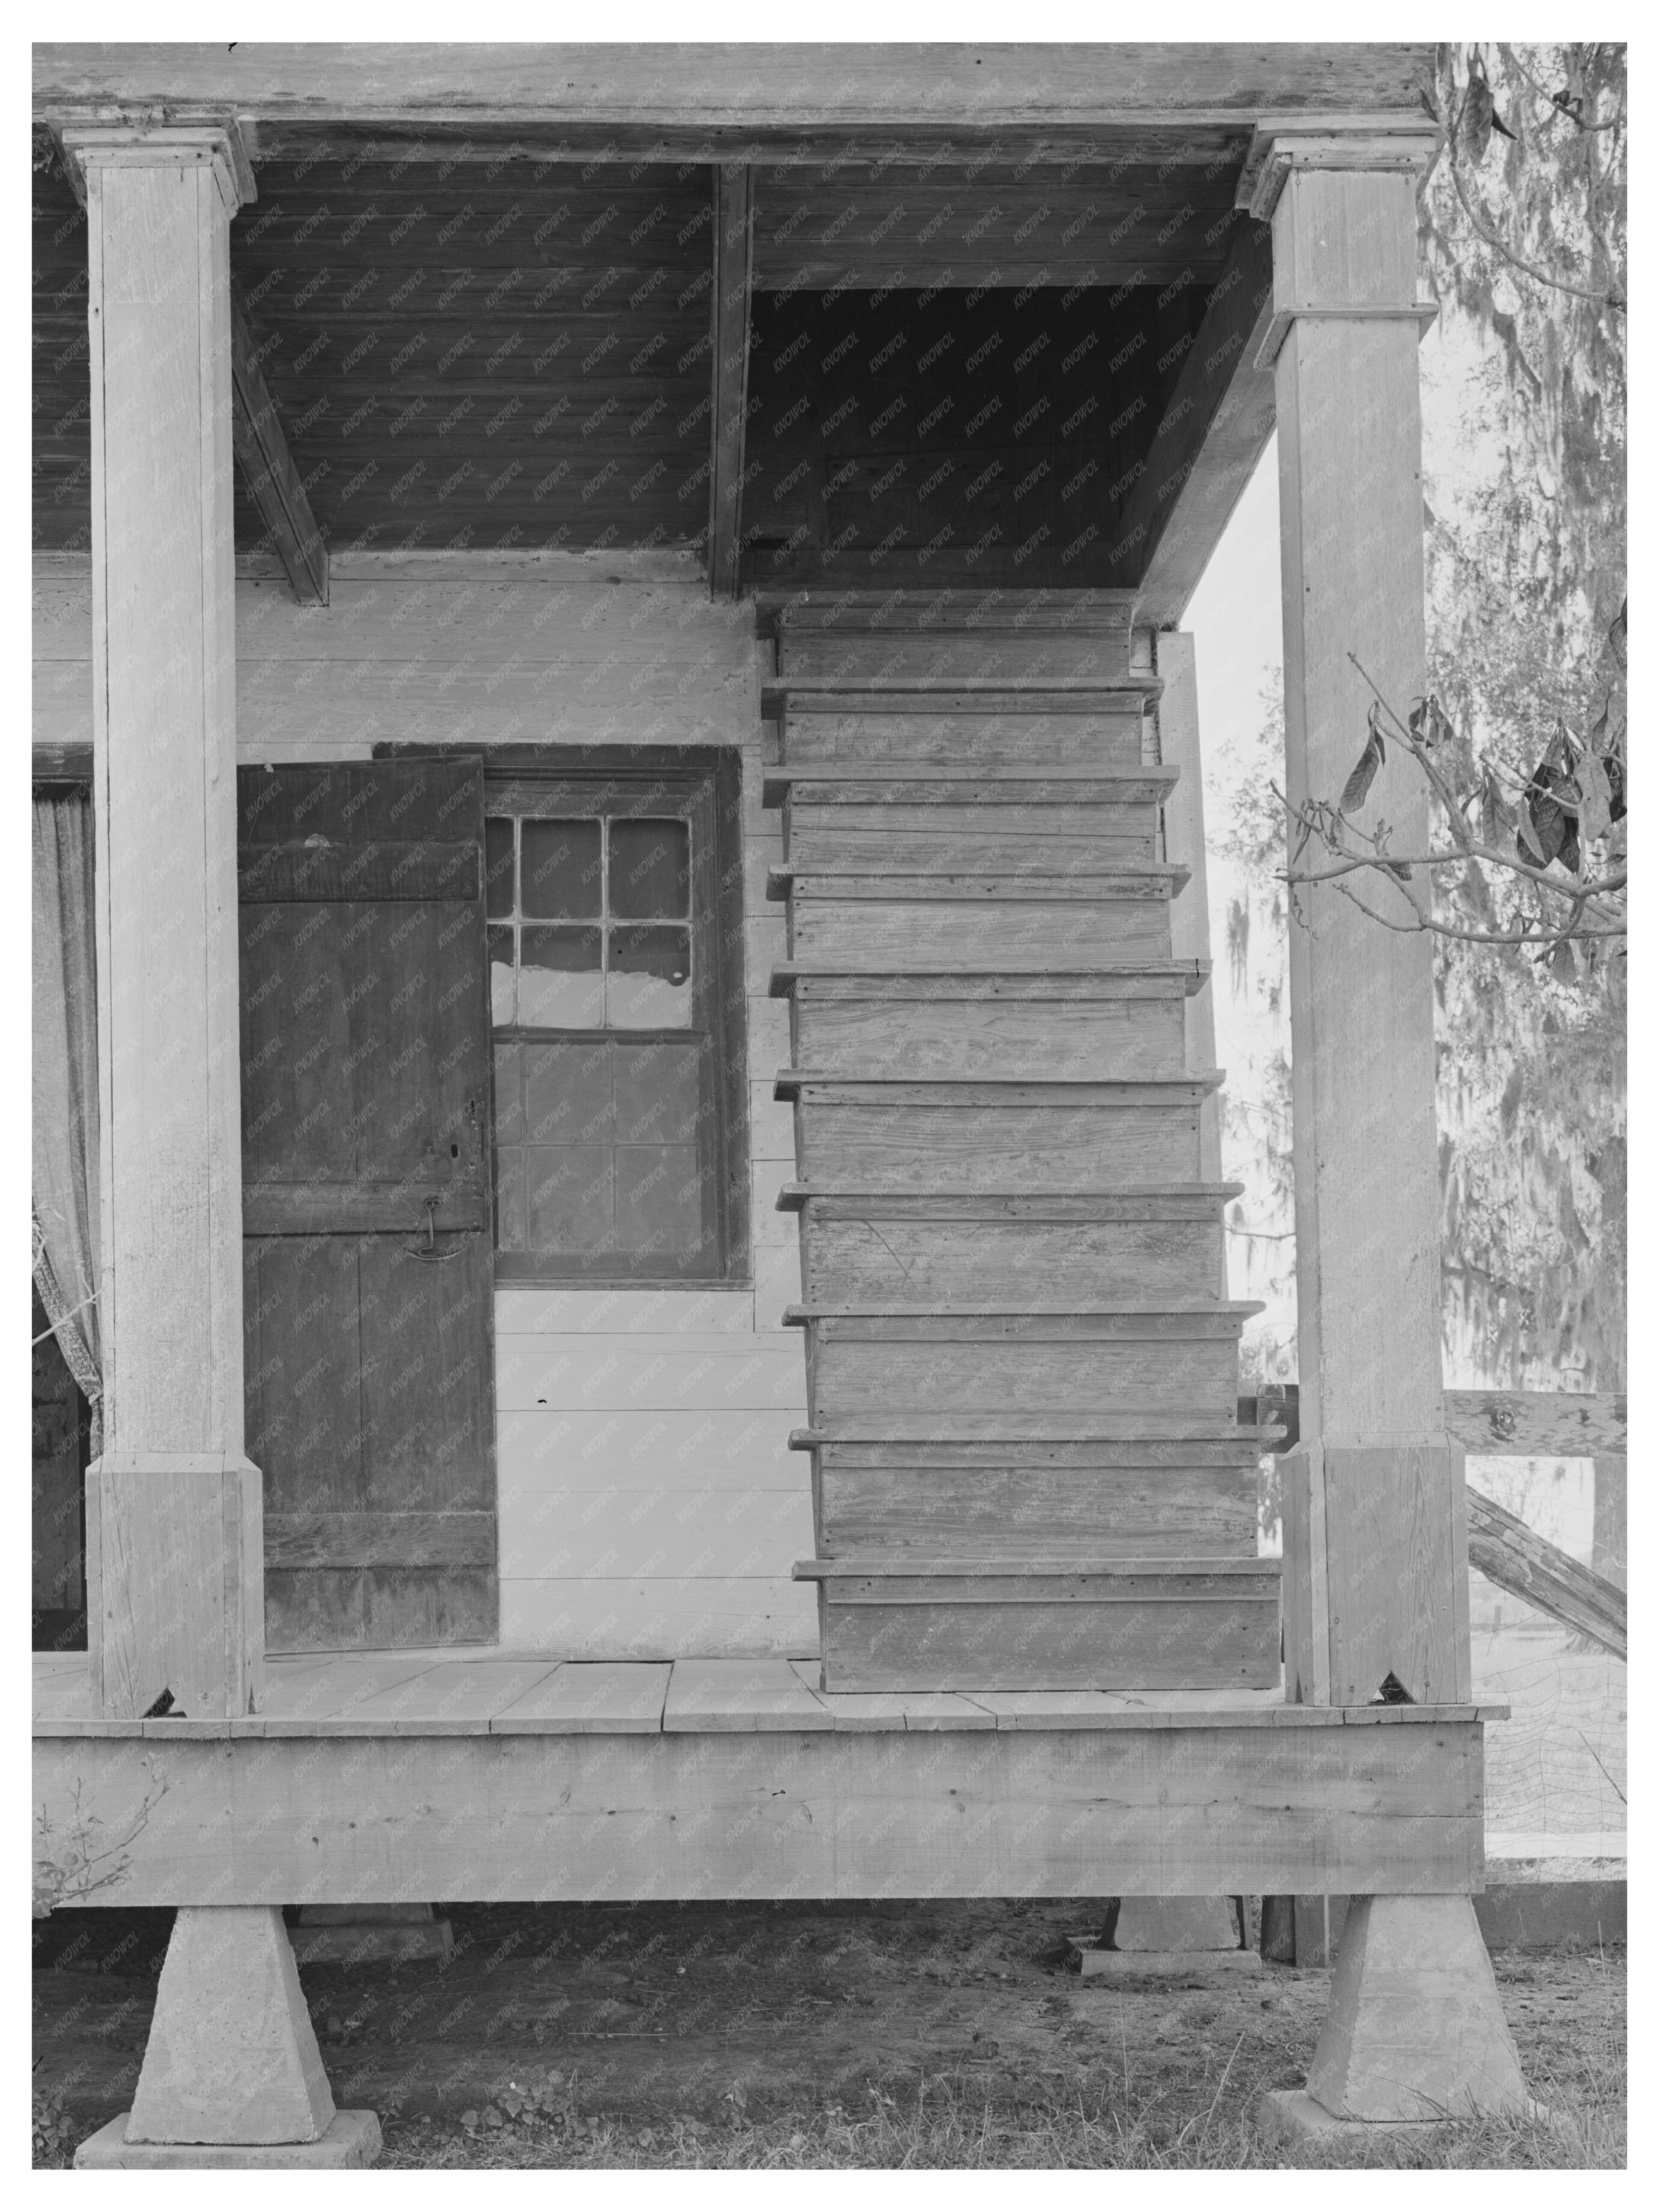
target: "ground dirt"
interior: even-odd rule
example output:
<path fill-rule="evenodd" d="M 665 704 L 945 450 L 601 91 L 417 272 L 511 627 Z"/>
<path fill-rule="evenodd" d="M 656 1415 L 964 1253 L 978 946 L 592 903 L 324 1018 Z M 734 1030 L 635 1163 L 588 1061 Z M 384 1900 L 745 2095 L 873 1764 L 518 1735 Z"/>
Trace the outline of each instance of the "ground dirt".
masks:
<path fill-rule="evenodd" d="M 1098 1921 L 1102 1904 L 992 1902 L 848 1905 L 448 1905 L 455 1951 L 445 1962 L 304 1966 L 301 1972 L 337 2104 L 380 2114 L 386 2166 L 1234 2166 L 1273 2164 L 1621 2166 L 1625 2157 L 1625 1962 L 1622 1950 L 1498 1955 L 1498 1980 L 1533 2094 L 1550 2107 L 1548 2121 L 1455 2126 L 1292 2154 L 1266 2148 L 1251 2118 L 1265 2088 L 1302 2087 L 1328 1999 L 1329 1973 L 1271 1966 L 1114 1984 L 1081 1978 L 1066 1938 Z M 171 1918 L 169 1912 L 59 1911 L 34 1928 L 35 2164 L 66 2165 L 76 2143 L 131 2102 Z"/>

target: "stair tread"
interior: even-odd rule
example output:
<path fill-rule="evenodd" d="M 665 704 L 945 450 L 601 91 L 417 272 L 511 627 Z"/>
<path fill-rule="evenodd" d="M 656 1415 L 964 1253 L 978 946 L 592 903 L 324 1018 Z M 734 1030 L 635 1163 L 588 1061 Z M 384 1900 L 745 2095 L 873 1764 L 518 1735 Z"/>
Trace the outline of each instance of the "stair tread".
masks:
<path fill-rule="evenodd" d="M 781 902 L 808 887 L 820 897 L 836 898 L 835 887 L 854 884 L 874 887 L 858 899 L 842 894 L 838 902 L 847 905 L 958 903 L 994 907 L 1011 904 L 1075 904 L 1109 900 L 1126 886 L 1152 894 L 1135 902 L 1152 904 L 1159 890 L 1167 888 L 1171 899 L 1187 886 L 1191 872 L 1180 866 L 1127 865 L 1121 868 L 1043 872 L 1001 867 L 952 867 L 881 870 L 866 865 L 832 869 L 808 862 L 769 868 L 765 891 L 769 901 Z M 985 884 L 1016 887 L 975 895 L 974 887 Z"/>
<path fill-rule="evenodd" d="M 909 1579 L 937 1575 L 981 1579 L 1029 1574 L 1148 1577 L 1176 1575 L 1279 1579 L 1283 1563 L 1277 1558 L 1204 1559 L 1188 1555 L 1130 1559 L 1118 1555 L 1076 1555 L 1059 1553 L 1012 1553 L 1003 1559 L 942 1554 L 917 1559 L 888 1551 L 874 1554 L 797 1560 L 791 1568 L 793 1580 L 825 1579 L 834 1577 Z"/>
<path fill-rule="evenodd" d="M 1086 1316 L 1090 1314 L 1144 1314 L 1150 1318 L 1181 1318 L 1185 1314 L 1264 1314 L 1261 1298 L 1217 1298 L 1163 1297 L 1157 1298 L 986 1298 L 980 1302 L 959 1298 L 921 1298 L 915 1303 L 890 1298 L 853 1298 L 843 1305 L 821 1305 L 805 1301 L 783 1307 L 783 1328 L 793 1329 L 807 1321 L 850 1321 L 864 1316 L 940 1314 L 955 1318 L 993 1318 L 1005 1313 L 1012 1318 Z"/>
<path fill-rule="evenodd" d="M 1114 1078 L 958 1076 L 876 1073 L 786 1067 L 776 1070 L 774 1080 L 774 1098 L 784 1101 L 797 1096 L 804 1085 L 829 1085 L 842 1091 L 871 1089 L 896 1091 L 912 1088 L 959 1095 L 965 1108 L 969 1094 L 991 1093 L 989 1097 L 973 1097 L 975 1105 L 1024 1104 L 1026 1093 L 1036 1093 L 1040 1103 L 1099 1105 L 1102 1095 L 1133 1094 L 1132 1103 L 1160 1103 L 1147 1098 L 1148 1092 L 1176 1091 L 1198 1101 L 1219 1088 L 1225 1079 L 1225 1070 L 1187 1071 L 1166 1076 Z"/>
<path fill-rule="evenodd" d="M 875 1418 L 864 1422 L 832 1419 L 790 1431 L 787 1446 L 795 1450 L 876 1444 L 953 1449 L 982 1446 L 1012 1452 L 1027 1447 L 1074 1444 L 1090 1447 L 1224 1446 L 1255 1455 L 1270 1449 L 1285 1433 L 1281 1427 L 1224 1423 L 1177 1425 L 1177 1417 L 1106 1415 L 1032 1416 L 1042 1427 L 1018 1429 L 1019 1413 L 983 1415 L 984 1427 L 969 1426 L 975 1417 L 957 1415 L 952 1421 L 926 1414 Z"/>
<path fill-rule="evenodd" d="M 884 982 L 905 980 L 948 981 L 981 978 L 1003 978 L 1024 981 L 1051 978 L 1056 981 L 1098 977 L 1107 981 L 1146 978 L 1182 981 L 1190 997 L 1209 979 L 1212 963 L 1206 959 L 1109 961 L 1093 959 L 1068 963 L 1048 958 L 1034 963 L 969 958 L 954 963 L 839 960 L 777 963 L 772 968 L 769 988 L 772 998 L 791 997 L 798 982 L 836 979 Z"/>
<path fill-rule="evenodd" d="M 994 1206 L 1006 1200 L 1040 1205 L 1105 1205 L 1166 1199 L 1201 1198 L 1223 1201 L 1242 1195 L 1246 1186 L 1235 1181 L 1213 1183 L 1199 1181 L 1142 1185 L 1125 1185 L 1084 1189 L 1073 1185 L 1048 1188 L 1029 1183 L 997 1185 L 934 1187 L 923 1190 L 866 1182 L 788 1182 L 781 1186 L 775 1203 L 777 1211 L 797 1211 L 810 1198 L 858 1199 L 926 1210 L 945 1206 Z"/>

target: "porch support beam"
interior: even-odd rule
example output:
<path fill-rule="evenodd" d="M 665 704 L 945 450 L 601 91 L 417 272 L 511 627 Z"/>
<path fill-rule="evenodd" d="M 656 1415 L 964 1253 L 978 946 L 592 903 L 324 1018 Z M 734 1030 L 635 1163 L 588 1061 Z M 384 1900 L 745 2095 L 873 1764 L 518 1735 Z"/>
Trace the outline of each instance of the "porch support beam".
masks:
<path fill-rule="evenodd" d="M 141 1717 L 166 1692 L 191 1717 L 245 1715 L 255 1703 L 264 1650 L 259 1474 L 244 1455 L 230 316 L 228 224 L 252 184 L 230 128 L 68 128 L 62 143 L 86 182 L 88 239 L 93 512 L 94 792 L 96 854 L 105 1448 L 87 1476 L 89 1646 L 95 1699 L 107 1716 Z"/>
<path fill-rule="evenodd" d="M 1290 945 L 1301 1437 L 1285 1460 L 1285 1652 L 1288 1694 L 1312 1705 L 1362 1705 L 1392 1675 L 1420 1704 L 1468 1694 L 1468 1557 L 1462 1451 L 1447 1433 L 1442 1387 L 1431 940 L 1382 927 L 1328 885 L 1297 890 Z M 1287 794 L 1292 807 L 1335 798 L 1364 744 L 1370 679 L 1401 713 L 1425 690 L 1420 421 L 1417 366 L 1415 166 L 1397 139 L 1357 133 L 1350 139 L 1285 136 L 1252 154 L 1251 211 L 1272 217 L 1275 313 L 1262 353 L 1274 362 L 1280 484 Z M 1371 1894 L 1351 1910 L 1338 1956 L 1330 2012 L 1308 2079 L 1310 2112 L 1361 2123 L 1525 2109 L 1524 2091 L 1469 1896 L 1446 1894 L 1406 1901 Z M 1426 788 L 1397 750 L 1373 782 L 1364 826 L 1386 817 L 1407 852 L 1427 832 Z"/>
<path fill-rule="evenodd" d="M 714 597 L 737 597 L 741 550 L 740 530 L 752 270 L 753 227 L 752 171 L 743 164 L 721 165 L 715 172 L 714 205 L 712 398 L 708 568 L 711 592 Z"/>
<path fill-rule="evenodd" d="M 1431 956 L 1429 938 L 1382 928 L 1328 885 L 1298 890 L 1290 941 L 1301 1444 L 1287 1459 L 1287 1680 L 1291 1694 L 1315 1703 L 1364 1703 L 1391 1672 L 1419 1703 L 1467 1696 L 1468 1679 L 1462 1454 L 1448 1435 L 1440 1382 L 1439 1249 Z M 1402 713 L 1425 685 L 1414 179 L 1389 140 L 1381 167 L 1368 166 L 1369 137 L 1353 149 L 1358 167 L 1308 167 L 1299 142 L 1265 155 L 1257 204 L 1273 204 L 1274 309 L 1286 322 L 1274 364 L 1281 501 L 1287 792 L 1292 805 L 1336 797 L 1364 744 L 1370 693 L 1354 657 Z M 1405 851 L 1426 835 L 1426 789 L 1409 761 L 1394 752 L 1374 783 L 1364 817 L 1387 817 Z"/>
<path fill-rule="evenodd" d="M 232 293 L 233 441 L 252 495 L 298 600 L 326 606 L 329 596 L 328 554 L 262 369 L 258 346 L 240 301 Z"/>

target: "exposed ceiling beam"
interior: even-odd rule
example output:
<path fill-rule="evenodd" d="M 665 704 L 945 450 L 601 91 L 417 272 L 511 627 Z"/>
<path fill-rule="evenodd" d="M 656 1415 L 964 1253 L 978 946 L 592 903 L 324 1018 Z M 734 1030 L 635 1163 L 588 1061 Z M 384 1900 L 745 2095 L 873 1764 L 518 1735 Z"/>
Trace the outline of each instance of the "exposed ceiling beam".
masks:
<path fill-rule="evenodd" d="M 1123 574 L 1141 575 L 1136 621 L 1155 628 L 1177 625 L 1275 428 L 1273 368 L 1257 367 L 1257 355 L 1273 313 L 1272 239 L 1267 226 L 1250 221 L 1239 230 L 1140 469 L 1123 500 L 1112 535 L 1113 558 Z"/>
<path fill-rule="evenodd" d="M 233 440 L 252 495 L 297 598 L 325 605 L 329 597 L 328 555 L 262 370 L 258 347 L 242 304 L 232 290 Z"/>
<path fill-rule="evenodd" d="M 715 172 L 711 447 L 708 568 L 711 592 L 735 598 L 738 593 L 753 250 L 753 173 L 744 165 L 722 165 Z"/>

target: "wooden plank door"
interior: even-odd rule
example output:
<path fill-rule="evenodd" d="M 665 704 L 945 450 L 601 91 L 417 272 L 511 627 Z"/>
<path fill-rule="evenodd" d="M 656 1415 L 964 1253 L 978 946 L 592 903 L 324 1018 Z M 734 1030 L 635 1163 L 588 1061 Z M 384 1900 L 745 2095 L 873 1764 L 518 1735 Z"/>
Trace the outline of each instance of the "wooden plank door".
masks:
<path fill-rule="evenodd" d="M 489 1010 L 484 933 L 482 763 L 453 760 L 296 766 L 238 772 L 247 1451 L 264 1473 L 267 1648 L 376 1648 L 493 1639 L 497 1631 Z"/>

